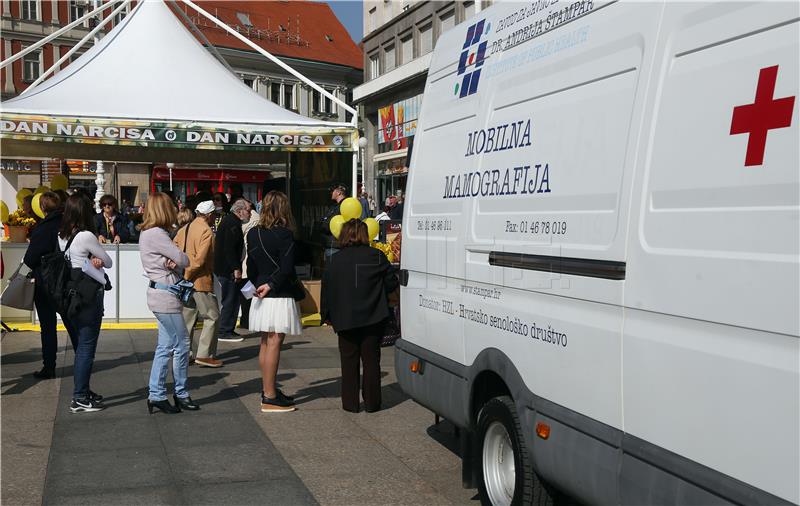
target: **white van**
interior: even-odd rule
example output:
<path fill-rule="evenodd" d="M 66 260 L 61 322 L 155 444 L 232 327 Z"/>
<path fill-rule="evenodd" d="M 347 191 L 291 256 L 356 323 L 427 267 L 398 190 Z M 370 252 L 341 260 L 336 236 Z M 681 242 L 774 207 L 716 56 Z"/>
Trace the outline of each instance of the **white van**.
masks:
<path fill-rule="evenodd" d="M 559 491 L 588 504 L 780 504 L 800 502 L 800 172 L 798 118 L 800 7 L 799 2 L 612 2 L 535 0 L 525 3 L 499 2 L 441 36 L 432 59 L 412 159 L 404 219 L 402 313 L 403 337 L 396 346 L 396 373 L 404 392 L 464 430 L 464 480 L 479 486 L 484 502 L 495 504 L 545 503 Z"/>

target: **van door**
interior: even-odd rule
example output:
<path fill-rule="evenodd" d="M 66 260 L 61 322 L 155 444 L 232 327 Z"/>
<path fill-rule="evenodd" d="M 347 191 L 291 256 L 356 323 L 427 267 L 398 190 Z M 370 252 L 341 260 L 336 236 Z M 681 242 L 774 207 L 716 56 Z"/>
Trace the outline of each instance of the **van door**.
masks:
<path fill-rule="evenodd" d="M 623 504 L 665 503 L 664 493 L 682 490 L 684 503 L 710 503 L 712 499 L 702 488 L 744 504 L 777 503 L 776 497 L 798 504 L 800 393 L 798 330 L 800 230 L 798 136 L 798 3 L 668 3 L 659 43 L 662 59 L 658 62 L 657 81 L 647 101 L 652 117 L 640 155 L 642 170 L 635 189 L 625 296 L 624 368 L 623 381 L 625 430 L 631 437 L 623 463 Z M 689 480 L 695 485 L 678 487 L 676 480 Z M 772 495 L 754 494 L 744 483 Z"/>
<path fill-rule="evenodd" d="M 530 392 L 583 415 L 593 422 L 621 429 L 621 369 L 622 297 L 625 274 L 626 214 L 632 179 L 633 158 L 629 146 L 636 145 L 644 86 L 648 75 L 662 4 L 595 3 L 589 11 L 552 31 L 491 55 L 481 77 L 479 114 L 470 123 L 450 176 L 469 190 L 468 209 L 472 219 L 466 231 L 464 307 L 488 314 L 488 325 L 464 324 L 466 359 L 470 363 L 484 348 L 497 348 L 514 361 Z M 518 28 L 505 25 L 495 38 L 499 39 Z M 546 23 L 550 10 L 540 13 Z M 612 464 L 607 479 L 615 478 Z M 522 22 L 537 22 L 534 15 Z"/>

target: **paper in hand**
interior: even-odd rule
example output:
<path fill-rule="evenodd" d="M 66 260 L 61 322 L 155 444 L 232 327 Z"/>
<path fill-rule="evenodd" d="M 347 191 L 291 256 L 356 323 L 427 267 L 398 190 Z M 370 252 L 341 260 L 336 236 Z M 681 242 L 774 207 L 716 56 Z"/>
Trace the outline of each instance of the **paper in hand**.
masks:
<path fill-rule="evenodd" d="M 256 288 L 250 280 L 241 288 L 241 292 L 246 299 L 251 299 L 255 296 Z"/>
<path fill-rule="evenodd" d="M 89 259 L 86 259 L 84 263 L 81 271 L 102 285 L 106 284 L 105 274 L 103 269 L 94 267 L 94 266 Z"/>

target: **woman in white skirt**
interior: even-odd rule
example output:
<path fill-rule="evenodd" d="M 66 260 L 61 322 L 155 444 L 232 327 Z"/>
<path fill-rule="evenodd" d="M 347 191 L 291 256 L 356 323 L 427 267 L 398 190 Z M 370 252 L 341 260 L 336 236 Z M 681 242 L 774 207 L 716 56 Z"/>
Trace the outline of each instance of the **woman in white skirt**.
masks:
<path fill-rule="evenodd" d="M 271 191 L 263 198 L 259 224 L 247 233 L 247 268 L 249 278 L 256 287 L 256 293 L 251 306 L 249 318 L 250 330 L 267 333 L 261 337 L 259 360 L 262 378 L 261 412 L 286 412 L 295 410 L 294 399 L 275 387 L 280 355 L 280 348 L 286 334 L 299 335 L 303 332 L 296 299 L 303 296 L 302 286 L 297 278 L 294 266 L 294 225 L 287 196 L 279 191 Z"/>

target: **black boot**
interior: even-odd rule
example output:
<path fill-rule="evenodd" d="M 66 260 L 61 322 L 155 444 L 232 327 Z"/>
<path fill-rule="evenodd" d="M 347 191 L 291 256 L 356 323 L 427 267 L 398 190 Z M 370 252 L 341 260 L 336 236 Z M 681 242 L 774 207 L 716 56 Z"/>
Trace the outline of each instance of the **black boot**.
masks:
<path fill-rule="evenodd" d="M 173 398 L 175 402 L 175 406 L 179 411 L 184 410 L 195 411 L 200 409 L 199 405 L 192 401 L 191 397 L 180 398 L 175 395 L 174 394 Z"/>
<path fill-rule="evenodd" d="M 147 401 L 148 413 L 153 414 L 154 409 L 159 410 L 166 414 L 172 414 L 179 413 L 180 409 L 172 406 L 168 400 L 152 401 L 148 399 Z"/>
<path fill-rule="evenodd" d="M 33 372 L 33 376 L 38 379 L 50 379 L 55 378 L 55 368 L 50 368 L 44 367 L 39 371 Z"/>

